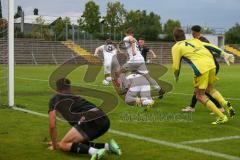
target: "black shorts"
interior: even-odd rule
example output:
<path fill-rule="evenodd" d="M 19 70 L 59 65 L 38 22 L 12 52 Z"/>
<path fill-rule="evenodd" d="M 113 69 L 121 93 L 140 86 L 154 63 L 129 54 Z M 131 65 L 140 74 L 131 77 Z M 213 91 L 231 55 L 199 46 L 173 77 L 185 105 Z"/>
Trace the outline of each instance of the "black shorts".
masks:
<path fill-rule="evenodd" d="M 95 120 L 88 122 L 83 122 L 79 124 L 74 125 L 74 129 L 75 128 L 80 132 L 83 137 L 84 135 L 85 141 L 91 141 L 101 136 L 105 133 L 107 132 L 110 127 L 110 121 L 107 116 L 105 116 L 100 118 L 99 118 Z"/>

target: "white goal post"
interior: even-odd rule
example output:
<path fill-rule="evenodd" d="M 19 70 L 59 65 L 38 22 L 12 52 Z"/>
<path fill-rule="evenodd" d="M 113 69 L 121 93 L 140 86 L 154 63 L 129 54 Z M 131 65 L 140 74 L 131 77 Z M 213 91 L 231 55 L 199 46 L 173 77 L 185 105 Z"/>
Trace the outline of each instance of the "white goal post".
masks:
<path fill-rule="evenodd" d="M 14 0 L 8 0 L 8 105 L 11 107 L 15 106 L 14 105 Z"/>

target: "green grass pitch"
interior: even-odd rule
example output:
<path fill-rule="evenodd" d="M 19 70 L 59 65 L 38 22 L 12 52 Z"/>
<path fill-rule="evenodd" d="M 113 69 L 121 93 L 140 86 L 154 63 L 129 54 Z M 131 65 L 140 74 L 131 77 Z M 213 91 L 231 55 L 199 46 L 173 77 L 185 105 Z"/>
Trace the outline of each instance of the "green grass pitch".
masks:
<path fill-rule="evenodd" d="M 192 72 L 188 66 L 183 64 L 179 82 L 175 84 L 171 68 L 161 79 L 170 83 L 174 86 L 172 93 L 167 94 L 162 100 L 157 100 L 154 108 L 148 112 L 143 112 L 143 108 L 130 107 L 126 105 L 121 99 L 117 108 L 109 114 L 111 121 L 111 129 L 174 143 L 177 144 L 184 141 L 190 141 L 200 139 L 234 136 L 240 136 L 240 131 L 239 125 L 240 123 L 239 115 L 232 119 L 226 124 L 213 126 L 210 123 L 215 120 L 214 116 L 210 115 L 210 111 L 199 103 L 196 108 L 196 112 L 188 116 L 192 121 L 182 121 L 175 119 L 165 119 L 159 115 L 165 114 L 182 116 L 181 109 L 189 104 L 193 92 L 192 77 Z M 40 160 L 44 159 L 65 160 L 86 160 L 90 157 L 73 154 L 65 153 L 59 151 L 48 151 L 46 146 L 43 142 L 46 136 L 49 140 L 48 122 L 47 118 L 17 111 L 1 106 L 0 109 L 0 160 Z M 17 65 L 15 71 L 15 84 L 16 104 L 20 105 L 30 110 L 46 114 L 48 110 L 48 101 L 54 92 L 50 89 L 47 81 L 49 76 L 58 66 L 41 65 L 35 66 L 21 65 Z M 214 160 L 225 159 L 214 156 L 211 156 L 183 149 L 180 149 L 133 138 L 121 136 L 109 132 L 95 141 L 106 141 L 113 137 L 121 146 L 123 154 L 120 158 L 112 155 L 107 155 L 105 159 L 116 160 L 134 160 L 138 159 L 145 160 L 180 160 L 184 159 L 189 160 Z M 220 90 L 225 97 L 232 98 L 231 103 L 239 114 L 240 112 L 239 106 L 240 100 L 239 94 L 240 90 L 239 84 L 240 80 L 240 65 L 234 65 L 230 66 L 222 65 L 220 71 L 219 76 L 220 80 L 216 83 L 216 88 Z M 240 153 L 239 149 L 240 139 L 233 139 L 214 142 L 205 143 L 187 144 L 189 146 L 234 156 L 240 158 Z M 84 66 L 71 73 L 70 77 L 74 84 L 85 86 L 82 77 L 87 67 Z M 100 85 L 99 87 L 93 86 L 87 86 L 116 94 L 112 87 L 105 87 L 101 84 L 103 76 L 101 71 L 93 85 Z M 57 122 L 58 140 L 71 128 L 67 123 Z M 156 117 L 147 121 L 134 117 L 130 120 L 123 116 L 132 115 L 136 115 L 139 112 L 143 117 L 150 116 Z M 96 104 L 101 104 L 100 100 L 93 98 L 85 97 Z M 170 69 L 170 64 L 166 66 Z M 5 98 L 1 97 L 2 101 Z"/>

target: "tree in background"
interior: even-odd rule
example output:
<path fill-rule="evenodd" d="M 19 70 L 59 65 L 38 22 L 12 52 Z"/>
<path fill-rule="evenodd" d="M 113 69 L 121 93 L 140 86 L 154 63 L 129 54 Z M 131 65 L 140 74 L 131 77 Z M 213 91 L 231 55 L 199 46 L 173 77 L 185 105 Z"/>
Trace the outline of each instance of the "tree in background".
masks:
<path fill-rule="evenodd" d="M 33 11 L 34 15 L 39 15 L 38 11 L 39 12 L 40 11 L 36 8 L 35 7 Z"/>
<path fill-rule="evenodd" d="M 40 16 L 36 18 L 32 28 L 32 32 L 34 37 L 38 38 L 42 38 L 42 33 L 43 27 L 45 23 L 45 21 L 42 16 Z"/>
<path fill-rule="evenodd" d="M 215 34 L 215 30 L 209 27 L 202 27 L 201 33 L 204 34 Z"/>
<path fill-rule="evenodd" d="M 81 31 L 84 30 L 84 19 L 85 18 L 81 17 L 76 21 L 78 22 L 78 26 Z"/>
<path fill-rule="evenodd" d="M 65 24 L 66 25 L 70 26 L 71 25 L 71 21 L 70 17 L 64 17 L 63 21 Z"/>
<path fill-rule="evenodd" d="M 3 37 L 7 35 L 7 30 L 6 32 L 7 26 L 7 20 L 2 18 L 0 20 L 0 37 Z"/>
<path fill-rule="evenodd" d="M 45 24 L 45 21 L 42 16 L 38 16 L 40 17 L 37 17 L 33 25 L 32 30 L 32 36 L 35 38 L 37 38 L 48 39 L 46 40 L 50 39 L 51 36 L 49 30 L 48 25 Z"/>
<path fill-rule="evenodd" d="M 130 27 L 134 28 L 135 30 L 135 36 L 137 36 L 136 34 L 138 34 L 139 30 L 139 26 L 137 25 L 139 25 L 142 18 L 142 11 L 138 10 L 134 11 L 135 10 L 130 10 L 132 11 L 127 12 L 125 16 L 125 21 L 124 25 L 125 29 L 129 28 Z"/>
<path fill-rule="evenodd" d="M 119 32 L 123 31 L 124 17 L 126 13 L 126 11 L 124 7 L 124 5 L 117 1 L 115 2 L 108 2 L 107 7 L 107 13 L 105 17 L 104 16 L 105 23 L 106 29 L 107 27 L 108 32 L 112 33 L 115 32 L 119 33 Z"/>
<path fill-rule="evenodd" d="M 1 0 L 0 1 L 0 19 L 2 19 L 2 9 Z"/>
<path fill-rule="evenodd" d="M 147 14 L 145 10 L 143 11 L 138 10 L 134 11 L 132 10 L 127 13 L 125 19 L 125 25 L 124 23 L 125 28 L 132 27 L 135 29 L 135 35 L 137 38 L 142 37 L 146 39 L 147 40 L 157 40 L 162 29 L 161 26 L 160 20 L 160 16 L 152 12 L 149 14 Z"/>
<path fill-rule="evenodd" d="M 240 24 L 238 23 L 236 23 L 235 26 L 234 26 L 228 30 L 225 34 L 225 39 L 226 43 L 231 44 L 240 44 Z"/>
<path fill-rule="evenodd" d="M 51 25 L 53 25 L 53 29 L 55 36 L 57 40 L 64 40 L 65 30 L 66 25 L 65 24 L 61 17 L 58 18 L 58 19 L 54 21 Z"/>
<path fill-rule="evenodd" d="M 169 19 L 164 25 L 164 34 L 166 34 L 165 40 L 168 41 L 174 41 L 173 35 L 173 31 L 175 27 L 181 27 L 181 25 L 180 21 L 171 19 Z"/>
<path fill-rule="evenodd" d="M 161 17 L 153 12 L 150 12 L 150 14 L 146 16 L 145 22 L 143 26 L 144 26 L 144 29 L 142 33 L 144 36 L 144 38 L 151 40 L 157 40 L 159 37 L 159 35 L 162 31 L 162 25 L 160 21 L 161 19 Z"/>
<path fill-rule="evenodd" d="M 22 13 L 23 11 L 21 6 L 18 6 L 17 8 L 17 12 L 15 13 L 14 18 L 16 19 L 22 16 Z"/>
<path fill-rule="evenodd" d="M 90 1 L 86 3 L 85 8 L 85 9 L 82 16 L 84 24 L 83 22 L 83 28 L 86 32 L 94 34 L 97 33 L 101 32 L 100 31 L 100 14 L 99 7 L 94 1 Z"/>
<path fill-rule="evenodd" d="M 71 33 L 69 33 L 69 29 L 72 29 L 71 20 L 69 17 L 65 17 L 63 18 L 63 22 L 65 25 L 64 29 L 65 31 L 65 37 L 66 41 L 70 36 L 71 38 Z"/>
<path fill-rule="evenodd" d="M 69 17 L 66 17 L 62 19 L 62 17 L 60 17 L 54 21 L 50 26 L 51 26 L 55 35 L 55 39 L 58 40 L 66 40 L 66 28 L 68 28 L 68 30 L 71 26 L 71 22 Z"/>

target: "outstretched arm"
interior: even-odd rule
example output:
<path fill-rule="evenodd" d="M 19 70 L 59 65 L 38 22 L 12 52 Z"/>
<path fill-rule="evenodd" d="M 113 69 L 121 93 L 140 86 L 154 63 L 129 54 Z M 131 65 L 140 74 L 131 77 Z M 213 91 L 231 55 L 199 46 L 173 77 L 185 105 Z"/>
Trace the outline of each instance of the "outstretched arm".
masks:
<path fill-rule="evenodd" d="M 220 48 L 214 45 L 209 43 L 204 43 L 203 41 L 205 48 L 206 48 L 210 51 L 215 55 L 223 57 L 225 61 L 229 66 L 231 64 L 229 63 L 234 63 L 235 59 L 235 57 L 231 54 L 224 52 L 225 51 Z"/>
<path fill-rule="evenodd" d="M 149 52 L 152 54 L 153 58 L 156 58 L 156 55 L 153 50 L 150 49 Z"/>
<path fill-rule="evenodd" d="M 95 49 L 95 51 L 94 56 L 98 56 L 99 51 L 103 50 L 102 49 L 102 46 L 101 46 Z"/>
<path fill-rule="evenodd" d="M 222 56 L 223 57 L 224 55 L 224 51 L 220 48 L 210 43 L 201 42 L 203 43 L 205 48 L 206 48 L 210 51 L 219 56 Z"/>

